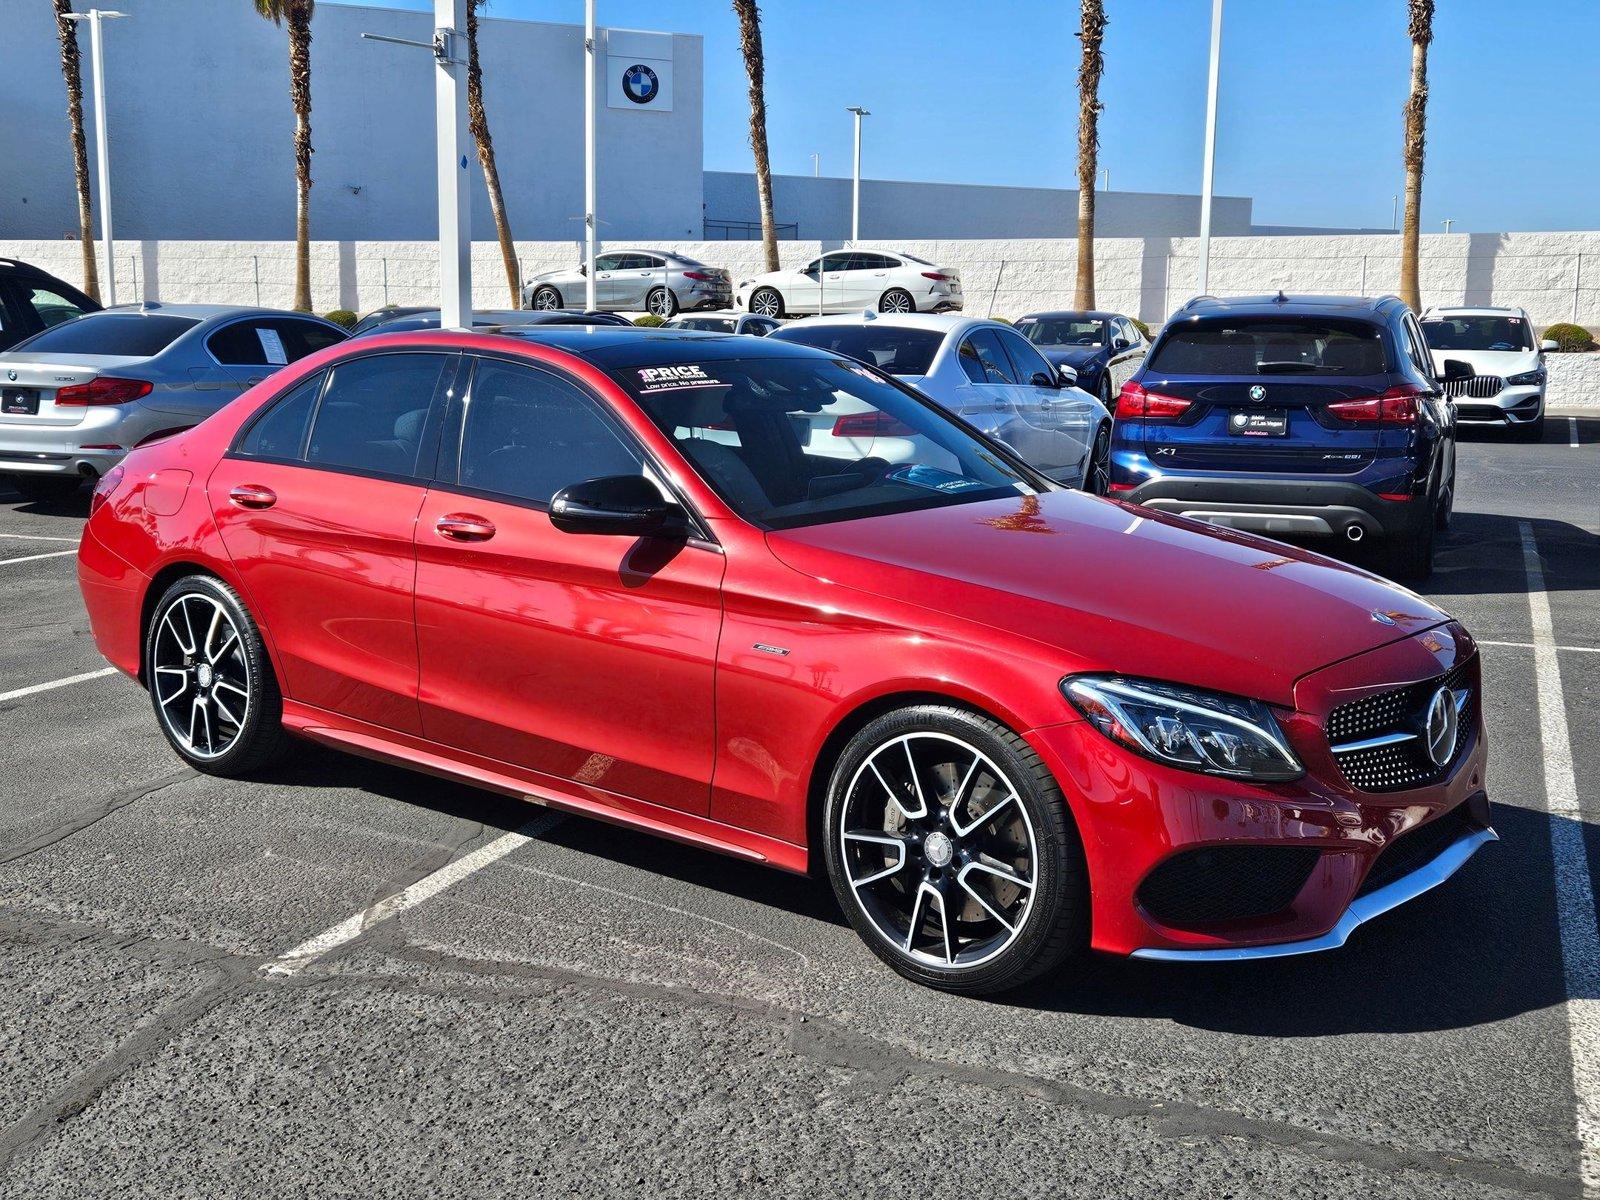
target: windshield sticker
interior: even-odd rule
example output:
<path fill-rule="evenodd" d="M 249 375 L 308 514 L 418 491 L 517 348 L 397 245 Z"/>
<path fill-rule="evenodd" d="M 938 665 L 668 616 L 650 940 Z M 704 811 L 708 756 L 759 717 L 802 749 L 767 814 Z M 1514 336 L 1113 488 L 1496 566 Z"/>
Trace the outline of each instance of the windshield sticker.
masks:
<path fill-rule="evenodd" d="M 912 464 L 887 472 L 884 479 L 934 491 L 948 493 L 977 489 L 986 489 L 992 485 L 923 464 Z"/>
<path fill-rule="evenodd" d="M 256 326 L 257 335 L 268 364 L 281 366 L 287 365 L 288 361 L 284 345 L 279 334 L 276 330 L 261 326 Z"/>
<path fill-rule="evenodd" d="M 637 371 L 640 395 L 682 390 L 729 387 L 731 385 L 708 374 L 703 367 L 693 364 L 642 368 Z"/>

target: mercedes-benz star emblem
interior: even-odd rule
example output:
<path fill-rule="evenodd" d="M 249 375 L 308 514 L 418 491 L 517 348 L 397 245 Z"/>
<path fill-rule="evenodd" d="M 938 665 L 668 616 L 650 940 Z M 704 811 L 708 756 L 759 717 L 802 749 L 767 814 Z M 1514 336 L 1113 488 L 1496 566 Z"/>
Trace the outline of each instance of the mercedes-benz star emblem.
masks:
<path fill-rule="evenodd" d="M 1440 768 L 1448 764 L 1453 754 L 1457 738 L 1458 714 L 1454 695 L 1448 687 L 1439 687 L 1429 703 L 1425 727 L 1426 746 L 1431 761 Z"/>
<path fill-rule="evenodd" d="M 1249 390 L 1248 394 L 1251 401 L 1259 402 L 1265 399 L 1266 393 L 1265 388 L 1261 385 L 1252 385 Z"/>
<path fill-rule="evenodd" d="M 659 90 L 659 82 L 657 74 L 649 67 L 642 64 L 634 64 L 625 71 L 622 82 L 624 92 L 628 99 L 637 104 L 648 104 L 656 98 Z"/>

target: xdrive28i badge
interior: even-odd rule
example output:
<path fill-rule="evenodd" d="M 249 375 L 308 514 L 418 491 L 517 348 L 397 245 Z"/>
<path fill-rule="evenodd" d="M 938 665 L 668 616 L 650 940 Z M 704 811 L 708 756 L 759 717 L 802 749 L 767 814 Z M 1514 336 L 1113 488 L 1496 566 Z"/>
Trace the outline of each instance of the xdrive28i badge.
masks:
<path fill-rule="evenodd" d="M 622 82 L 624 92 L 628 99 L 637 104 L 647 104 L 655 99 L 659 91 L 659 80 L 657 74 L 648 66 L 636 63 L 625 71 Z"/>
<path fill-rule="evenodd" d="M 1251 401 L 1259 402 L 1265 399 L 1266 393 L 1264 386 L 1259 385 L 1253 385 L 1249 388 L 1248 395 Z"/>

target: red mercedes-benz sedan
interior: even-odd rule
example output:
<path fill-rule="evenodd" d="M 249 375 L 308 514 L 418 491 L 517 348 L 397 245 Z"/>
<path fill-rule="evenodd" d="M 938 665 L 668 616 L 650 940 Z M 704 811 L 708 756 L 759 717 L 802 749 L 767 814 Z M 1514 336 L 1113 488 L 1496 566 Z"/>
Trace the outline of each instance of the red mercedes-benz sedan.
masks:
<path fill-rule="evenodd" d="M 1080 948 L 1192 962 L 1295 954 L 1340 945 L 1358 924 L 1443 881 L 1494 834 L 1489 824 L 1478 656 L 1467 630 L 1423 599 L 1364 572 L 1274 542 L 1058 488 L 994 442 L 876 370 L 808 348 L 748 337 L 580 328 L 517 336 L 422 333 L 351 342 L 299 361 L 184 435 L 138 450 L 99 484 L 80 552 L 80 582 L 102 653 L 148 688 L 157 723 L 180 757 L 202 771 L 234 776 L 267 767 L 296 736 L 798 872 L 824 868 L 849 919 L 877 955 L 917 982 L 974 994 L 1016 986 Z"/>

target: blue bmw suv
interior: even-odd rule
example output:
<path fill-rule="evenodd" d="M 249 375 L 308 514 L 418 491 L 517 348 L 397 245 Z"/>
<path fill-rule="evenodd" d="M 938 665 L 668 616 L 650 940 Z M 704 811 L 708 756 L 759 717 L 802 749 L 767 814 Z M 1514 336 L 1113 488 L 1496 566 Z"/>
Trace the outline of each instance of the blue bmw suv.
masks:
<path fill-rule="evenodd" d="M 1445 361 L 1443 378 L 1436 377 L 1424 336 L 1412 311 L 1398 298 L 1292 297 L 1276 296 L 1225 299 L 1198 296 L 1174 314 L 1117 400 L 1109 492 L 1118 498 L 1266 535 L 1381 542 L 1389 575 L 1419 581 L 1431 572 L 1435 532 L 1449 523 L 1455 476 L 1455 416 L 1441 383 L 1473 372 L 1465 363 Z"/>

